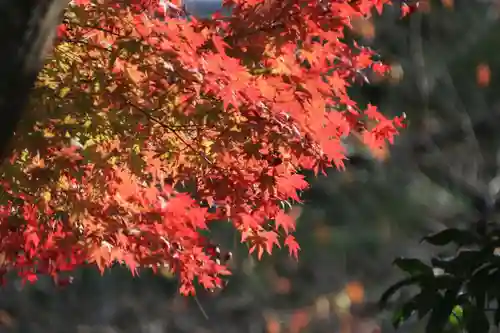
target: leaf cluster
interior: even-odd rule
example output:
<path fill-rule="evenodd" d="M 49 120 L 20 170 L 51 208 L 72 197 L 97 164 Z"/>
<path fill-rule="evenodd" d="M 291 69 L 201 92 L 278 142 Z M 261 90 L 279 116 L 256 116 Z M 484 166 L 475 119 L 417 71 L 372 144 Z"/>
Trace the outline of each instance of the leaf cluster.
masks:
<path fill-rule="evenodd" d="M 346 156 L 342 140 L 354 134 L 373 151 L 393 140 L 402 126 L 403 117 L 387 119 L 373 105 L 362 109 L 347 95 L 347 87 L 363 79 L 362 73 L 369 71 L 383 72 L 388 68 L 373 59 L 374 51 L 356 44 L 346 44 L 343 37 L 352 18 L 369 16 L 389 1 L 371 0 L 353 1 L 226 1 L 233 11 L 230 18 L 214 17 L 210 20 L 185 19 L 180 7 L 160 11 L 156 1 L 80 1 L 72 2 L 59 29 L 58 42 L 40 75 L 31 103 L 31 111 L 20 125 L 13 154 L 2 170 L 3 194 L 1 198 L 0 251 L 5 256 L 5 269 L 13 269 L 32 282 L 38 274 L 58 275 L 85 263 L 96 264 L 101 271 L 115 264 L 126 264 L 134 274 L 142 267 L 167 267 L 180 278 L 180 291 L 185 294 L 195 293 L 195 280 L 208 290 L 221 285 L 221 277 L 230 273 L 206 251 L 204 233 L 215 223 L 229 223 L 239 234 L 241 242 L 260 258 L 283 245 L 296 258 L 299 247 L 293 235 L 296 222 L 285 213 L 286 206 L 301 200 L 299 194 L 309 186 L 299 171 L 310 170 L 319 173 L 330 167 L 343 168 Z"/>
<path fill-rule="evenodd" d="M 437 246 L 455 245 L 457 249 L 455 256 L 444 258 L 433 257 L 429 264 L 414 258 L 397 258 L 393 264 L 410 276 L 389 287 L 380 300 L 382 306 L 387 305 L 392 297 L 401 289 L 412 286 L 417 287 L 418 292 L 409 300 L 405 300 L 403 304 L 395 314 L 393 324 L 397 327 L 414 316 L 421 319 L 428 315 L 426 332 L 442 332 L 454 325 L 471 332 L 488 332 L 491 325 L 498 325 L 500 321 L 500 288 L 497 282 L 500 277 L 500 226 L 491 223 L 488 231 L 479 233 L 475 231 L 450 228 L 424 238 L 424 242 Z"/>

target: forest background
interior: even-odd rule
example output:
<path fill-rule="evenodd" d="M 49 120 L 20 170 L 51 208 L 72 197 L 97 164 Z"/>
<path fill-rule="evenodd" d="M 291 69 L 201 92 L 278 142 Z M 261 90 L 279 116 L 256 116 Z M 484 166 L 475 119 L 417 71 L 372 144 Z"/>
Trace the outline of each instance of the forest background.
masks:
<path fill-rule="evenodd" d="M 385 288 L 401 275 L 391 264 L 396 256 L 428 257 L 437 250 L 418 243 L 421 236 L 452 226 L 467 227 L 472 212 L 463 196 L 452 189 L 449 179 L 464 179 L 473 186 L 479 182 L 477 166 L 481 159 L 496 160 L 500 133 L 487 126 L 499 119 L 497 94 L 499 61 L 496 54 L 499 43 L 499 9 L 497 1 L 460 1 L 444 0 L 424 3 L 407 19 L 401 20 L 398 12 L 389 8 L 381 17 L 356 23 L 355 29 L 363 38 L 363 42 L 375 48 L 392 66 L 390 78 L 361 89 L 353 88 L 352 93 L 360 103 L 377 104 L 384 114 L 393 116 L 405 112 L 411 124 L 393 146 L 374 157 L 353 142 L 349 147 L 354 163 L 344 172 L 332 171 L 325 177 L 313 181 L 313 188 L 306 193 L 306 206 L 291 211 L 299 217 L 296 235 L 302 247 L 299 263 L 278 252 L 258 263 L 235 250 L 234 276 L 225 290 L 216 294 L 199 294 L 196 299 L 178 295 L 176 281 L 169 275 L 155 275 L 143 272 L 140 279 L 133 279 L 126 269 L 114 268 L 102 277 L 94 268 L 83 268 L 76 273 L 74 283 L 63 290 L 54 287 L 49 278 L 21 288 L 20 281 L 11 280 L 0 296 L 0 322 L 4 331 L 33 332 L 56 331 L 105 332 L 263 332 L 299 331 L 324 332 L 372 332 L 377 329 L 391 331 L 390 314 L 382 312 L 347 313 L 348 304 L 376 301 Z M 216 3 L 202 6 L 188 1 L 187 6 L 194 14 L 203 15 L 216 8 Z M 232 248 L 235 236 L 222 230 L 218 236 L 221 243 Z M 417 333 L 421 324 L 409 323 L 403 330 Z M 428 138 L 443 138 L 432 142 L 432 150 L 427 147 Z M 486 138 L 491 145 L 478 147 Z"/>

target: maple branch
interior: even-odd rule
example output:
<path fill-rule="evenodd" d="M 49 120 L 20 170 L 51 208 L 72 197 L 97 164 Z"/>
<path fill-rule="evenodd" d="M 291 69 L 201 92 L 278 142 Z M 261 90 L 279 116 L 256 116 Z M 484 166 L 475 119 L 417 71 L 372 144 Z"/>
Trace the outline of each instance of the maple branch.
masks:
<path fill-rule="evenodd" d="M 209 159 L 204 153 L 196 149 L 188 142 L 174 129 L 157 118 L 153 116 L 134 103 L 127 100 L 125 100 L 125 104 L 129 105 L 129 106 L 143 114 L 150 120 L 164 128 L 172 133 L 184 144 L 190 149 L 195 152 L 203 158 L 206 162 L 212 166 L 214 166 L 214 162 Z"/>
<path fill-rule="evenodd" d="M 121 34 L 108 29 L 93 25 L 85 25 L 77 24 L 73 22 L 68 22 L 76 25 L 80 27 L 81 28 L 85 28 L 97 30 L 120 38 L 125 38 L 125 36 Z"/>
<path fill-rule="evenodd" d="M 2 23 L 0 31 L 0 39 L 2 43 L 2 52 L 0 52 L 0 75 L 1 79 L 0 86 L 0 114 L 2 115 L 0 131 L 0 159 L 4 159 L 8 153 L 8 146 L 25 109 L 27 105 L 30 92 L 33 87 L 38 74 L 42 67 L 47 53 L 51 47 L 53 38 L 55 34 L 57 25 L 62 21 L 62 15 L 65 8 L 68 4 L 68 0 L 0 0 L 0 19 Z"/>

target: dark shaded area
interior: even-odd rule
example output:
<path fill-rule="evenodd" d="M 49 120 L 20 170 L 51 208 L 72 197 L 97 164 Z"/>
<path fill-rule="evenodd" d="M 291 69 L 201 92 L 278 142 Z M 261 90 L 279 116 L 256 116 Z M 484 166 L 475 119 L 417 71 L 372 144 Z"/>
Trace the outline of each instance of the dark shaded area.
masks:
<path fill-rule="evenodd" d="M 0 158 L 7 156 L 8 144 L 27 105 L 29 95 L 39 71 L 42 67 L 45 57 L 50 50 L 57 25 L 62 21 L 62 14 L 64 9 L 68 4 L 68 0 L 18 0 L 14 1 L 2 0 L 0 4 L 0 20 L 1 24 L 0 37 L 2 44 L 2 52 L 0 52 L 0 109 L 1 118 L 0 127 Z"/>

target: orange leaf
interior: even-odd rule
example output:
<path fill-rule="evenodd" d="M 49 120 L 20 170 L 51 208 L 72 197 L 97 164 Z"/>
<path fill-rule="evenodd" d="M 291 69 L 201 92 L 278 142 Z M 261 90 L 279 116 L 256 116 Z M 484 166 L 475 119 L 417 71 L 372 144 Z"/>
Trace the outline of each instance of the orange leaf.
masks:
<path fill-rule="evenodd" d="M 479 86 L 484 87 L 488 86 L 490 83 L 491 78 L 491 74 L 490 67 L 486 64 L 482 63 L 477 66 L 476 71 L 476 79 Z"/>
<path fill-rule="evenodd" d="M 352 303 L 359 303 L 363 302 L 364 298 L 364 289 L 363 285 L 359 282 L 355 281 L 351 282 L 350 282 L 346 285 L 345 290 L 348 296 Z"/>

